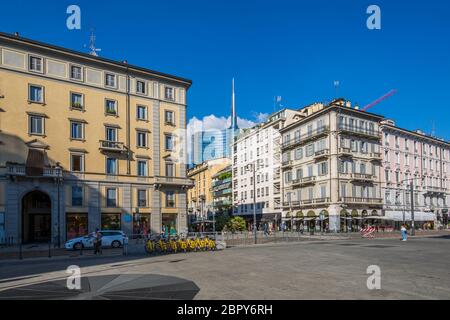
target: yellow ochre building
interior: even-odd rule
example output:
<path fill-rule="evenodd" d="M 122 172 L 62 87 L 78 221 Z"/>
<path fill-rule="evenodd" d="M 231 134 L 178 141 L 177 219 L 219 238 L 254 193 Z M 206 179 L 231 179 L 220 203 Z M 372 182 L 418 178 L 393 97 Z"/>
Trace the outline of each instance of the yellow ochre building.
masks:
<path fill-rule="evenodd" d="M 46 241 L 61 244 L 67 239 L 86 234 L 97 229 L 122 230 L 129 235 L 134 234 L 160 233 L 164 226 L 174 228 L 180 233 L 187 230 L 187 212 L 186 192 L 194 184 L 187 178 L 185 156 L 186 102 L 187 93 L 192 81 L 131 65 L 126 62 L 118 62 L 22 38 L 18 35 L 0 33 L 0 240 L 28 243 Z"/>

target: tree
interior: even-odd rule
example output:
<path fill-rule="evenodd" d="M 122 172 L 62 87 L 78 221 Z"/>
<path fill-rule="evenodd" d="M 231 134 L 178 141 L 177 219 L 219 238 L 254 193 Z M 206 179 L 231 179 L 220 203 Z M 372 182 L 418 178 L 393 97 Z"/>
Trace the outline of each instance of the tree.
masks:
<path fill-rule="evenodd" d="M 246 224 L 245 220 L 241 217 L 233 217 L 230 221 L 228 225 L 229 229 L 233 232 L 240 231 L 245 231 L 246 229 Z"/>
<path fill-rule="evenodd" d="M 227 214 L 220 214 L 215 217 L 216 224 L 216 231 L 221 232 L 219 231 L 223 231 L 224 227 L 229 225 L 231 219 L 229 215 Z"/>

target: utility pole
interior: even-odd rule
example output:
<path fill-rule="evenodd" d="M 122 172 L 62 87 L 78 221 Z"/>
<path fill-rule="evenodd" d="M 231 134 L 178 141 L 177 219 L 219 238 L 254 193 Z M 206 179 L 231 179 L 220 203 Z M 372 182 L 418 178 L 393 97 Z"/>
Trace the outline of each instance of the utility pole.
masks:
<path fill-rule="evenodd" d="M 257 236 L 256 212 L 256 165 L 254 162 L 252 166 L 253 168 L 253 185 L 254 189 L 253 196 L 253 220 L 254 238 L 254 243 L 256 246 L 257 242 Z"/>
<path fill-rule="evenodd" d="M 414 181 L 413 179 L 410 183 L 411 202 L 411 215 L 412 225 L 411 236 L 413 236 L 415 235 L 415 231 L 414 214 Z"/>
<path fill-rule="evenodd" d="M 259 159 L 257 160 L 251 164 L 248 165 L 246 169 L 246 171 L 250 171 L 250 166 L 252 167 L 253 173 L 253 224 L 254 240 L 255 246 L 257 243 L 257 232 L 256 225 L 257 227 L 256 220 L 256 167 L 257 163 L 259 166 Z"/>

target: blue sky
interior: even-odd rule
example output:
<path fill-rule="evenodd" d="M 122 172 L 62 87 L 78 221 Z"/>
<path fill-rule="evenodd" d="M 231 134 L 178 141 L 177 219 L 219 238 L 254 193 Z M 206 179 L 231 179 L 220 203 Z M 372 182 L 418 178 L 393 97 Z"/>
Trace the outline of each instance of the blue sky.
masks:
<path fill-rule="evenodd" d="M 399 90 L 395 96 L 373 108 L 372 111 L 395 119 L 398 125 L 411 129 L 421 128 L 430 133 L 434 124 L 436 135 L 450 140 L 450 2 L 445 0 L 411 1 L 320 0 L 310 1 L 261 0 L 157 1 L 43 1 L 39 2 L 15 0 L 3 3 L 0 15 L 0 30 L 6 32 L 19 31 L 23 36 L 83 51 L 88 40 L 90 28 L 95 28 L 98 47 L 102 48 L 102 56 L 135 64 L 192 79 L 194 83 L 189 94 L 189 117 L 202 118 L 213 113 L 219 116 L 228 116 L 230 107 L 231 78 L 236 77 L 237 105 L 240 117 L 253 120 L 256 113 L 272 113 L 274 96 L 283 96 L 283 106 L 300 107 L 313 102 L 330 100 L 336 96 L 333 80 L 341 81 L 339 95 L 364 106 L 392 89 Z M 69 31 L 66 27 L 66 7 L 71 4 L 80 5 L 82 12 L 82 31 Z M 382 11 L 382 30 L 371 31 L 366 28 L 366 8 L 373 3 L 379 5 Z"/>

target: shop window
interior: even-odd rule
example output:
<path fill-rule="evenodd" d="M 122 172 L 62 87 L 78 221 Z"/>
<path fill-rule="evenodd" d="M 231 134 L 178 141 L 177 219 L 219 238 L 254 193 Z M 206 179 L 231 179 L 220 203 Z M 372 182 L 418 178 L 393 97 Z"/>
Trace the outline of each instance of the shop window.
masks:
<path fill-rule="evenodd" d="M 86 213 L 71 213 L 66 215 L 66 222 L 67 240 L 87 235 L 88 231 L 88 214 Z"/>
<path fill-rule="evenodd" d="M 135 215 L 134 213 L 133 224 L 133 234 L 136 235 L 140 235 L 147 236 L 151 231 L 151 218 L 150 214 L 142 214 L 136 213 Z"/>
<path fill-rule="evenodd" d="M 121 215 L 119 212 L 118 214 L 102 213 L 101 220 L 101 229 L 104 230 L 120 230 L 121 228 Z"/>

